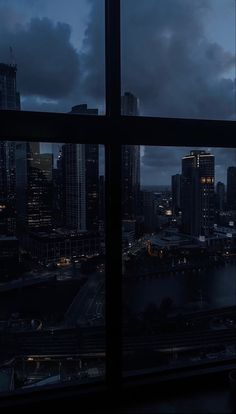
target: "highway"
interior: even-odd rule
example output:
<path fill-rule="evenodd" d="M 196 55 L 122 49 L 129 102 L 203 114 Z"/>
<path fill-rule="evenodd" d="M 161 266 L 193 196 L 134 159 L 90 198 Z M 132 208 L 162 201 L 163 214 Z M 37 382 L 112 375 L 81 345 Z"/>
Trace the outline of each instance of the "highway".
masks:
<path fill-rule="evenodd" d="M 81 288 L 68 309 L 65 315 L 64 322 L 65 327 L 81 326 L 89 326 L 100 323 L 100 324 L 104 324 L 104 295 L 103 295 L 105 280 L 103 273 L 94 273 L 88 275 L 88 280 Z"/>

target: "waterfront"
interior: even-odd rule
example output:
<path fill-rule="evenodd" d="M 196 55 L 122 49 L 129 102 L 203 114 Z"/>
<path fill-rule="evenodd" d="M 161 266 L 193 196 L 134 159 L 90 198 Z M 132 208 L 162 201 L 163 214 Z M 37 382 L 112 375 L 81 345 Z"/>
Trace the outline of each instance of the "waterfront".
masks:
<path fill-rule="evenodd" d="M 210 309 L 236 305 L 236 263 L 227 263 L 223 266 L 194 272 L 188 272 L 166 275 L 161 275 L 155 278 L 149 278 L 130 280 L 125 281 L 123 295 L 124 301 L 133 312 L 138 313 L 143 312 L 147 306 L 151 303 L 159 306 L 164 299 L 169 298 L 172 300 L 172 306 L 175 308 L 180 308 L 191 311 L 205 309 Z"/>

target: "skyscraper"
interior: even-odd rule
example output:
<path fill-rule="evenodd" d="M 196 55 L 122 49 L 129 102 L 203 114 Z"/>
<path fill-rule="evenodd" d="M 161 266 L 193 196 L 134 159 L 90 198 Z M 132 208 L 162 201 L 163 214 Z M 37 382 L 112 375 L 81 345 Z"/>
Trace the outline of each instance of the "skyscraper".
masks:
<path fill-rule="evenodd" d="M 155 232 L 158 226 L 158 218 L 156 210 L 155 201 L 155 197 L 154 192 L 145 190 L 144 191 L 140 191 L 143 220 L 144 232 L 146 233 L 150 233 Z"/>
<path fill-rule="evenodd" d="M 223 211 L 225 206 L 225 184 L 221 182 L 217 182 L 216 189 L 216 206 L 219 211 Z"/>
<path fill-rule="evenodd" d="M 52 196 L 52 178 L 53 158 L 52 154 L 40 154 L 40 144 L 30 142 L 28 143 L 16 143 L 16 185 L 18 225 L 19 230 L 25 230 L 41 228 L 50 228 L 52 221 Z"/>
<path fill-rule="evenodd" d="M 182 228 L 185 233 L 195 236 L 208 236 L 213 232 L 215 212 L 214 207 L 214 181 L 215 177 L 214 156 L 211 154 L 204 151 L 191 151 L 189 155 L 184 156 L 182 159 L 182 173 L 181 196 L 182 222 Z"/>
<path fill-rule="evenodd" d="M 97 231 L 99 226 L 99 146 L 96 144 L 65 144 L 63 147 L 63 159 L 65 182 L 65 208 L 66 224 L 69 228 L 78 230 L 79 231 Z M 86 104 L 74 106 L 71 111 L 70 114 L 87 115 L 98 115 L 98 110 L 94 109 L 88 108 Z"/>
<path fill-rule="evenodd" d="M 86 193 L 85 170 L 85 145 L 81 144 L 66 144 L 62 146 L 62 151 L 64 170 L 64 181 L 65 189 L 64 187 L 65 207 L 65 225 L 69 228 L 81 232 L 86 231 Z"/>
<path fill-rule="evenodd" d="M 2 206 L 0 214 L 0 232 L 6 233 L 15 231 L 16 216 L 15 215 L 15 206 L 16 202 L 15 195 L 16 191 L 15 182 L 15 142 L 5 141 L 0 141 L 0 205 Z M 0 110 L 20 110 L 20 96 L 16 86 L 16 78 L 17 66 L 0 63 Z"/>
<path fill-rule="evenodd" d="M 139 205 L 140 177 L 140 146 L 136 145 L 122 145 L 122 191 L 123 189 L 122 198 L 122 218 L 125 220 L 131 220 L 136 219 L 138 215 Z M 139 105 L 138 100 L 132 93 L 126 92 L 121 98 L 121 111 L 122 115 L 131 116 L 139 116 Z"/>
<path fill-rule="evenodd" d="M 133 94 L 129 92 L 125 92 L 124 95 L 121 96 L 121 111 L 122 115 L 127 116 L 138 116 L 139 114 L 139 100 Z"/>
<path fill-rule="evenodd" d="M 227 208 L 230 210 L 236 210 L 236 166 L 229 166 L 227 172 Z"/>
<path fill-rule="evenodd" d="M 172 176 L 172 211 L 173 215 L 175 215 L 179 212 L 181 204 L 181 174 L 177 174 Z"/>
<path fill-rule="evenodd" d="M 20 110 L 20 95 L 17 89 L 16 83 L 16 79 L 17 65 L 9 65 L 4 63 L 0 63 L 0 109 L 13 110 Z"/>

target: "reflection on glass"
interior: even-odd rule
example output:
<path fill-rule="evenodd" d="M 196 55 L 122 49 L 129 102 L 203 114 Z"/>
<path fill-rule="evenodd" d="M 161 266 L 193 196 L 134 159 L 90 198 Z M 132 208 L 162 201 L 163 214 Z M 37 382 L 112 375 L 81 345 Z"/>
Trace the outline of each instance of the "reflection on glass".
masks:
<path fill-rule="evenodd" d="M 147 147 L 141 147 L 141 173 L 135 181 L 134 156 L 138 150 L 135 146 L 123 147 L 123 177 L 123 333 L 123 353 L 125 374 L 136 370 L 151 368 L 162 370 L 219 360 L 225 360 L 235 357 L 234 331 L 236 324 L 236 284 L 235 280 L 236 262 L 236 150 L 223 148 Z M 132 200 L 128 218 L 125 207 Z M 127 181 L 130 186 L 129 199 L 126 192 Z M 126 151 L 130 154 L 128 164 Z"/>
<path fill-rule="evenodd" d="M 0 145 L 0 345 L 0 393 L 58 383 L 76 381 L 80 383 L 104 379 L 105 374 L 104 313 L 105 300 L 104 193 L 104 172 L 99 158 L 103 162 L 103 148 L 95 144 L 53 144 L 34 142 L 16 142 L 2 141 Z"/>
<path fill-rule="evenodd" d="M 144 116 L 217 119 L 236 120 L 235 104 L 235 0 L 208 0 L 204 1 L 192 0 L 125 0 L 121 2 L 122 8 L 122 22 L 121 26 L 122 44 L 122 90 L 135 94 L 140 100 L 140 115 Z"/>

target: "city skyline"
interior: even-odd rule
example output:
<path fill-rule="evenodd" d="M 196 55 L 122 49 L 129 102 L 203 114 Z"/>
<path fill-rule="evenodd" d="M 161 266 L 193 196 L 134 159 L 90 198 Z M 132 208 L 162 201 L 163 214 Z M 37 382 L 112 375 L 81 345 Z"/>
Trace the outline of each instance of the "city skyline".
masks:
<path fill-rule="evenodd" d="M 224 182 L 225 185 L 227 181 L 227 168 L 231 166 L 236 166 L 236 149 L 232 148 L 206 147 L 166 147 L 162 146 L 158 147 L 148 146 L 141 146 L 140 151 L 140 180 L 141 186 L 166 185 L 171 186 L 171 176 L 176 174 L 181 173 L 181 164 L 179 160 L 185 155 L 192 150 L 206 150 L 213 153 L 216 158 L 216 182 Z M 100 175 L 104 175 L 104 157 L 102 153 L 99 160 L 100 166 Z M 45 152 L 51 151 L 52 144 L 48 143 L 49 144 L 41 144 L 42 151 Z M 169 163 L 172 159 L 172 164 Z M 168 165 L 168 172 L 166 171 Z"/>
<path fill-rule="evenodd" d="M 235 44 L 234 25 L 235 5 L 234 0 L 164 0 L 154 1 L 130 0 L 122 3 L 122 92 L 127 91 L 135 95 L 140 101 L 139 115 L 202 118 L 235 120 Z M 104 114 L 105 92 L 104 84 L 105 64 L 104 20 L 104 2 L 93 0 L 70 0 L 70 8 L 64 0 L 53 1 L 7 0 L 0 0 L 0 62 L 17 63 L 17 88 L 21 95 L 21 110 L 69 112 L 73 106 L 85 103 L 92 108 L 97 108 L 100 115 Z M 181 149 L 170 151 L 163 157 L 163 149 L 141 146 L 141 185 L 170 185 L 170 181 L 166 174 L 164 164 L 171 158 L 170 175 L 177 173 L 180 167 L 176 161 L 182 154 Z M 218 181 L 225 181 L 225 162 L 221 150 L 216 150 L 217 161 L 216 176 Z M 230 150 L 224 151 L 231 165 L 235 165 L 235 159 Z M 100 153 L 100 174 L 104 172 L 104 159 Z M 133 48 L 136 43 L 139 47 Z"/>
<path fill-rule="evenodd" d="M 147 146 L 142 148 L 141 165 L 141 186 L 150 185 L 167 185 L 171 186 L 171 176 L 177 174 L 181 174 L 181 164 L 180 159 L 191 151 L 194 150 L 205 150 L 212 153 L 215 157 L 216 164 L 215 167 L 215 184 L 220 181 L 221 182 L 227 183 L 227 168 L 236 165 L 236 149 L 222 148 L 198 147 L 157 147 Z"/>
<path fill-rule="evenodd" d="M 50 389 L 63 391 L 70 384 L 75 391 L 82 384 L 93 389 L 105 382 L 113 396 L 118 379 L 145 373 L 146 379 L 168 375 L 197 374 L 205 371 L 230 368 L 236 357 L 235 335 L 236 319 L 236 148 L 192 147 L 191 142 L 195 121 L 183 121 L 184 141 L 188 146 L 168 146 L 170 138 L 161 121 L 144 119 L 141 123 L 148 127 L 144 132 L 138 131 L 139 119 L 127 117 L 150 116 L 236 120 L 234 12 L 235 0 L 120 0 L 113 10 L 113 0 L 0 0 L 0 111 L 9 128 L 9 133 L 3 133 L 0 149 L 0 393 L 4 397 L 3 406 L 9 406 L 7 394 L 17 392 L 11 403 L 21 408 L 20 394 L 45 386 L 46 404 L 50 401 Z M 106 114 L 105 73 L 112 74 L 112 65 L 105 65 L 104 7 L 106 3 L 110 22 L 116 28 L 116 7 L 121 6 L 121 115 L 97 119 L 90 117 Z M 218 123 L 206 122 L 209 136 L 194 134 L 194 142 L 216 144 L 214 132 Z M 222 133 L 220 144 L 228 146 L 233 122 L 219 122 Z M 129 141 L 147 143 L 147 132 L 153 125 L 154 143 L 163 142 L 163 146 L 128 145 Z M 106 138 L 104 145 L 90 143 L 100 130 L 94 128 L 99 120 Z M 13 113 L 18 110 L 51 111 L 55 114 Z M 38 403 L 37 396 L 25 400 L 28 409 Z M 118 134 L 123 123 L 128 126 L 120 140 Z M 93 405 L 100 411 L 100 392 Z M 76 132 L 82 122 L 88 134 Z M 181 122 L 177 142 L 183 141 Z M 116 161 L 111 153 L 121 151 Z M 110 146 L 108 141 L 116 138 L 118 142 Z M 112 44 L 109 29 L 106 40 Z M 44 139 L 52 139 L 53 143 L 43 143 Z M 90 404 L 85 397 L 84 402 L 89 410 Z M 52 394 L 52 407 L 56 400 Z"/>

